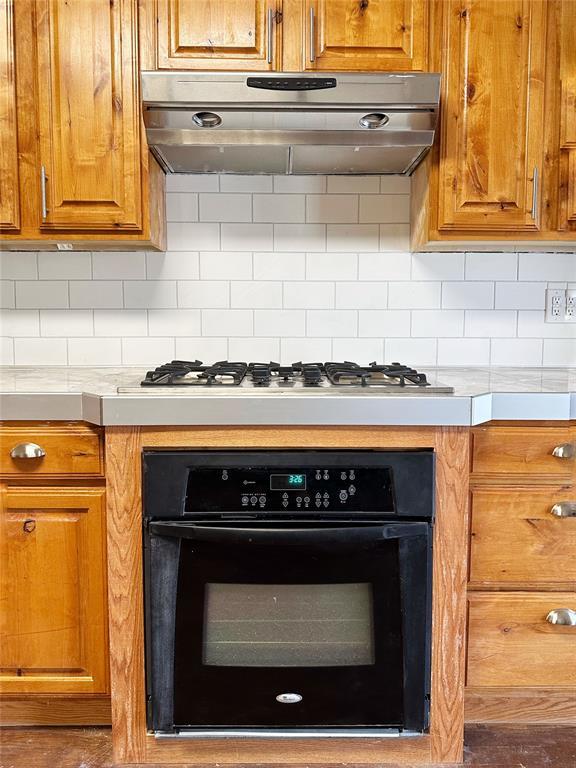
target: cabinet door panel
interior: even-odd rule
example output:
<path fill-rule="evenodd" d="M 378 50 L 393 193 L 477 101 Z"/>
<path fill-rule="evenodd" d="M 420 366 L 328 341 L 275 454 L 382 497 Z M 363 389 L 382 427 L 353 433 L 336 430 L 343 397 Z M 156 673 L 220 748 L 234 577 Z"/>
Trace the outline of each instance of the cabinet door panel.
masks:
<path fill-rule="evenodd" d="M 219 70 L 274 70 L 274 61 L 268 61 L 269 55 L 273 58 L 278 47 L 274 40 L 269 51 L 269 9 L 277 11 L 277 4 L 268 0 L 204 0 L 200 2 L 193 0 L 158 0 L 158 65 L 161 70 L 166 68 Z M 276 37 L 278 33 L 276 21 L 272 20 L 272 34 Z"/>
<path fill-rule="evenodd" d="M 0 638 L 0 691 L 7 693 L 104 693 L 107 689 L 107 644 L 104 509 L 104 491 L 100 489 L 9 489 L 5 491 L 2 518 L 0 594 L 3 608 Z"/>
<path fill-rule="evenodd" d="M 307 6 L 306 23 L 313 26 L 307 33 L 307 69 L 315 70 L 352 71 L 365 70 L 376 71 L 425 70 L 427 45 L 427 2 L 423 0 L 308 0 Z M 310 48 L 311 35 L 315 42 L 314 56 Z"/>
<path fill-rule="evenodd" d="M 560 17 L 557 27 L 560 33 L 560 66 L 561 100 L 561 192 L 559 229 L 576 230 L 576 3 L 571 0 L 560 0 Z"/>
<path fill-rule="evenodd" d="M 444 13 L 443 102 L 440 159 L 439 229 L 468 231 L 497 230 L 537 231 L 539 227 L 541 174 L 543 162 L 544 109 L 543 94 L 546 53 L 546 4 L 537 0 L 451 0 L 442 6 Z"/>
<path fill-rule="evenodd" d="M 0 229 L 7 231 L 18 229 L 20 224 L 17 133 L 13 23 L 13 9 L 12 0 L 0 0 Z"/>
<path fill-rule="evenodd" d="M 116 230 L 141 228 L 140 126 L 138 112 L 139 95 L 136 44 L 134 36 L 134 4 L 129 0 L 86 0 L 37 0 L 35 5 L 37 37 L 39 98 L 38 109 L 41 163 L 46 173 L 46 214 L 42 216 L 41 228 L 81 230 L 90 229 Z"/>

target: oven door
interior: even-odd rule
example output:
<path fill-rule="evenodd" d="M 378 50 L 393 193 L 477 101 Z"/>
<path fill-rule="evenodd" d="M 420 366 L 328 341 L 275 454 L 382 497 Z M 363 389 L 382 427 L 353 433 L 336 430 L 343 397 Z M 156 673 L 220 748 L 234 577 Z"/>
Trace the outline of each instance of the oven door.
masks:
<path fill-rule="evenodd" d="M 151 730 L 169 732 L 191 729 L 278 729 L 385 728 L 422 732 L 427 726 L 429 675 L 431 524 L 420 522 L 373 524 L 314 522 L 270 523 L 157 521 L 150 523 L 147 562 L 147 678 L 149 699 L 148 720 Z"/>

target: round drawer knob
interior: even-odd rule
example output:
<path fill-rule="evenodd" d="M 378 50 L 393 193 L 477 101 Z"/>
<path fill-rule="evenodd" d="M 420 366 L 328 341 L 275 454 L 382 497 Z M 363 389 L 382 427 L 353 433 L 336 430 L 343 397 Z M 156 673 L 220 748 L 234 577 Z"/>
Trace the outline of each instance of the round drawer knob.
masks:
<path fill-rule="evenodd" d="M 558 625 L 576 627 L 576 611 L 569 608 L 558 608 L 550 611 L 546 617 L 547 622 L 554 625 Z"/>
<path fill-rule="evenodd" d="M 46 451 L 40 446 L 34 443 L 20 443 L 13 447 L 10 452 L 11 459 L 32 459 L 41 458 L 46 456 Z"/>
<path fill-rule="evenodd" d="M 576 443 L 565 443 L 557 446 L 552 450 L 552 455 L 558 458 L 565 459 L 572 459 L 576 458 Z"/>
<path fill-rule="evenodd" d="M 553 505 L 550 511 L 554 516 L 562 518 L 576 517 L 576 501 L 568 501 L 564 502 L 559 502 Z"/>

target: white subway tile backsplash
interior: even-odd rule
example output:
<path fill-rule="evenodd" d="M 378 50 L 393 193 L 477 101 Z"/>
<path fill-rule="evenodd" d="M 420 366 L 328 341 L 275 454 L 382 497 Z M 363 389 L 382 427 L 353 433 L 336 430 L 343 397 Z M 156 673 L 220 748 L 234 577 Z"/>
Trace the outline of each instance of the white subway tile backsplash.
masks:
<path fill-rule="evenodd" d="M 449 281 L 442 284 L 442 307 L 448 309 L 486 309 L 494 307 L 494 284 L 490 282 L 467 282 Z"/>
<path fill-rule="evenodd" d="M 228 338 L 210 338 L 205 337 L 175 338 L 175 349 L 176 359 L 185 360 L 194 360 L 198 359 L 206 363 L 211 363 L 215 361 L 228 359 L 229 355 L 228 350 Z"/>
<path fill-rule="evenodd" d="M 307 310 L 307 335 L 313 337 L 332 337 L 339 336 L 344 337 L 351 336 L 353 337 L 358 335 L 358 313 L 350 310 Z"/>
<path fill-rule="evenodd" d="M 176 282 L 172 280 L 161 280 L 157 281 L 128 281 L 124 282 L 124 306 L 127 308 L 169 308 L 177 306 L 176 289 Z"/>
<path fill-rule="evenodd" d="M 410 199 L 409 195 L 360 195 L 359 220 L 362 223 L 408 223 L 410 219 Z"/>
<path fill-rule="evenodd" d="M 388 284 L 384 282 L 373 282 L 340 282 L 336 284 L 336 308 L 345 309 L 382 309 L 387 307 L 388 299 Z"/>
<path fill-rule="evenodd" d="M 462 337 L 464 328 L 464 310 L 412 310 L 412 318 L 411 335 L 415 337 L 428 337 L 432 336 L 441 337 Z"/>
<path fill-rule="evenodd" d="M 359 265 L 358 278 L 361 280 L 401 280 L 403 281 L 410 280 L 412 260 L 411 254 L 407 252 L 379 252 L 375 253 L 359 253 Z"/>
<path fill-rule="evenodd" d="M 226 192 L 264 193 L 273 191 L 273 177 L 264 175 L 241 175 L 231 174 L 220 176 L 220 192 Z"/>
<path fill-rule="evenodd" d="M 68 364 L 67 341 L 65 338 L 14 338 L 14 364 L 21 365 L 59 366 Z"/>
<path fill-rule="evenodd" d="M 204 252 L 200 254 L 200 276 L 202 280 L 244 280 L 252 278 L 252 254 L 249 252 Z"/>
<path fill-rule="evenodd" d="M 42 309 L 40 312 L 40 335 L 46 337 L 59 337 L 63 338 L 78 337 L 89 337 L 94 335 L 94 325 L 93 310 L 79 309 Z"/>
<path fill-rule="evenodd" d="M 125 365 L 157 365 L 159 360 L 166 361 L 175 359 L 175 342 L 173 338 L 155 338 L 147 337 L 145 338 L 128 338 L 122 339 L 122 363 Z"/>
<path fill-rule="evenodd" d="M 202 311 L 202 335 L 208 336 L 243 337 L 253 335 L 254 329 L 253 310 L 243 309 L 206 309 Z"/>
<path fill-rule="evenodd" d="M 280 355 L 280 362 L 283 364 L 289 364 L 300 361 L 327 361 L 333 359 L 332 346 L 332 340 L 329 338 L 282 338 L 280 341 L 281 350 Z"/>
<path fill-rule="evenodd" d="M 518 269 L 518 254 L 502 252 L 498 253 L 482 252 L 470 252 L 466 254 L 466 263 L 465 276 L 467 280 L 516 280 Z"/>
<path fill-rule="evenodd" d="M 201 223 L 167 222 L 167 251 L 181 251 L 220 250 L 220 228 L 218 223 Z"/>
<path fill-rule="evenodd" d="M 543 310 L 545 306 L 545 291 L 547 287 L 545 283 L 531 282 L 497 282 L 495 285 L 495 309 L 538 309 Z"/>
<path fill-rule="evenodd" d="M 151 309 L 147 311 L 148 319 L 148 334 L 151 336 L 162 336 L 166 337 L 173 336 L 183 337 L 198 336 L 201 332 L 201 312 L 197 309 Z"/>
<path fill-rule="evenodd" d="M 123 310 L 113 309 L 96 309 L 94 312 L 94 335 L 98 337 L 123 337 L 146 336 L 148 333 L 147 314 L 145 309 L 127 309 Z"/>
<path fill-rule="evenodd" d="M 284 307 L 296 309 L 303 308 L 334 308 L 334 284 L 327 282 L 309 282 L 284 282 Z"/>
<path fill-rule="evenodd" d="M 326 225 L 320 224 L 274 224 L 274 250 L 281 252 L 307 252 L 326 251 Z"/>
<path fill-rule="evenodd" d="M 492 339 L 491 344 L 491 350 L 490 363 L 495 366 L 538 366 L 542 365 L 543 353 L 543 341 L 540 339 Z"/>
<path fill-rule="evenodd" d="M 0 280 L 0 308 L 4 308 L 6 309 L 15 307 L 15 285 L 13 280 Z"/>
<path fill-rule="evenodd" d="M 0 309 L 0 335 L 3 337 L 32 337 L 40 335 L 39 310 L 28 310 Z"/>
<path fill-rule="evenodd" d="M 441 302 L 441 282 L 399 282 L 390 282 L 388 294 L 388 307 L 395 309 L 407 309 L 411 308 L 428 309 L 440 308 Z"/>
<path fill-rule="evenodd" d="M 470 252 L 409 253 L 410 178 L 390 176 L 298 176 L 178 175 L 167 176 L 168 252 L 0 252 L 1 302 L 0 322 L 1 352 L 4 364 L 152 365 L 173 357 L 211 361 L 221 359 L 343 359 L 400 361 L 415 365 L 576 365 L 576 324 L 544 323 L 545 287 L 576 285 L 576 252 L 525 253 L 519 244 L 514 253 L 494 253 L 478 245 Z"/>
<path fill-rule="evenodd" d="M 516 334 L 517 318 L 517 312 L 510 310 L 467 310 L 465 313 L 465 335 L 471 337 L 514 337 Z"/>
<path fill-rule="evenodd" d="M 303 280 L 306 275 L 306 257 L 304 253 L 294 252 L 264 252 L 264 253 L 253 253 L 253 275 L 255 280 Z"/>
<path fill-rule="evenodd" d="M 230 287 L 228 282 L 224 281 L 178 281 L 177 288 L 178 299 L 177 303 L 178 307 L 191 308 L 225 308 L 230 306 Z"/>
<path fill-rule="evenodd" d="M 236 281 L 231 283 L 231 307 L 251 309 L 260 308 L 282 308 L 282 282 L 260 281 Z"/>
<path fill-rule="evenodd" d="M 229 224 L 221 224 L 221 246 L 222 250 L 235 251 L 264 251 L 273 249 L 273 224 L 247 223 L 231 223 Z M 209 248 L 204 248 L 201 250 L 209 250 Z"/>
<path fill-rule="evenodd" d="M 36 252 L 0 251 L 0 277 L 4 280 L 24 280 L 29 279 L 34 280 L 38 279 L 38 275 L 37 256 Z"/>
<path fill-rule="evenodd" d="M 379 229 L 377 224 L 327 224 L 327 247 L 328 251 L 347 252 L 378 251 Z"/>
<path fill-rule="evenodd" d="M 252 196 L 244 194 L 228 194 L 224 193 L 212 194 L 207 193 L 199 195 L 199 217 L 201 221 L 212 222 L 250 222 L 252 219 Z"/>
<path fill-rule="evenodd" d="M 292 336 L 298 336 L 302 337 L 306 335 L 306 316 L 304 310 L 285 309 L 283 310 L 255 310 L 254 315 L 254 331 L 256 336 L 266 337 L 273 336 L 285 337 Z"/>
<path fill-rule="evenodd" d="M 518 255 L 519 259 L 519 269 L 518 278 L 522 281 L 576 281 L 576 253 L 572 252 L 565 253 L 521 253 Z"/>
<path fill-rule="evenodd" d="M 144 252 L 116 252 L 115 251 L 94 253 L 92 256 L 93 279 L 97 280 L 102 279 L 108 280 L 111 279 L 146 279 L 146 261 Z"/>
<path fill-rule="evenodd" d="M 376 337 L 385 338 L 410 336 L 411 332 L 411 312 L 408 310 L 359 310 L 359 337 Z"/>
<path fill-rule="evenodd" d="M 68 340 L 68 364 L 82 366 L 109 366 L 120 365 L 122 361 L 121 349 L 122 341 L 120 338 L 74 338 Z"/>
<path fill-rule="evenodd" d="M 436 253 L 416 253 L 412 255 L 412 274 L 411 276 L 413 280 L 425 280 L 462 281 L 464 278 L 464 268 L 465 254 L 457 252 L 446 252 Z"/>
<path fill-rule="evenodd" d="M 39 309 L 48 308 L 63 308 L 69 306 L 68 282 L 63 280 L 59 281 L 53 280 L 45 280 L 41 281 L 16 281 L 15 285 L 16 307 L 21 308 L 35 308 Z M 3 302 L 3 306 L 7 306 Z"/>
<path fill-rule="evenodd" d="M 169 222 L 193 222 L 198 221 L 198 194 L 190 192 L 183 192 L 179 193 L 166 193 L 166 220 Z"/>
<path fill-rule="evenodd" d="M 310 223 L 353 223 L 358 222 L 358 195 L 331 194 L 323 194 L 319 195 L 306 195 L 306 221 Z"/>
<path fill-rule="evenodd" d="M 253 197 L 253 220 L 256 222 L 279 223 L 291 223 L 304 222 L 306 214 L 305 196 L 296 194 L 255 194 Z"/>
<path fill-rule="evenodd" d="M 200 276 L 199 265 L 199 256 L 197 252 L 189 251 L 178 251 L 174 252 L 146 252 L 146 276 L 148 280 L 175 280 L 198 279 Z"/>
<path fill-rule="evenodd" d="M 490 339 L 474 339 L 468 338 L 454 339 L 442 338 L 438 340 L 438 349 L 437 364 L 440 366 L 479 366 L 488 365 L 490 361 Z"/>

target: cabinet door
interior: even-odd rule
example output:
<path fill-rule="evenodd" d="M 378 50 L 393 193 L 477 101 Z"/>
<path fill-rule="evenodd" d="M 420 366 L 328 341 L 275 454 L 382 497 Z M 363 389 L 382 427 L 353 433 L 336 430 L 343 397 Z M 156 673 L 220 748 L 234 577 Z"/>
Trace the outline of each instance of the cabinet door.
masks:
<path fill-rule="evenodd" d="M 541 176 L 543 159 L 544 111 L 543 94 L 546 52 L 546 4 L 540 0 L 448 0 L 439 7 L 443 13 L 443 83 L 439 177 L 439 229 L 467 231 L 536 231 L 540 228 Z"/>
<path fill-rule="evenodd" d="M 158 0 L 158 69 L 243 70 L 275 70 L 278 56 L 278 23 L 280 19 L 281 3 L 273 0 L 173 0 Z"/>
<path fill-rule="evenodd" d="M 0 602 L 2 609 L 0 636 L 0 691 L 4 693 L 105 693 L 107 689 L 107 646 L 104 491 L 100 489 L 11 488 L 4 490 L 0 542 Z"/>
<path fill-rule="evenodd" d="M 428 27 L 428 0 L 307 0 L 305 22 L 308 26 L 306 37 L 306 69 L 340 71 L 391 71 L 422 70 L 426 68 Z"/>
<path fill-rule="evenodd" d="M 561 187 L 559 230 L 576 230 L 576 2 L 572 0 L 563 0 L 560 4 L 560 18 L 557 26 L 560 36 L 560 65 L 561 99 Z"/>
<path fill-rule="evenodd" d="M 104 230 L 140 229 L 142 225 L 138 60 L 135 33 L 135 2 L 128 0 L 35 0 L 38 65 L 38 116 L 40 139 L 40 162 L 47 178 L 42 186 L 42 168 L 38 168 L 38 188 L 44 187 L 45 204 L 40 224 L 43 229 Z"/>
<path fill-rule="evenodd" d="M 0 0 L 0 229 L 7 231 L 18 229 L 20 224 L 17 134 L 14 49 L 13 30 L 13 11 L 12 0 Z"/>

